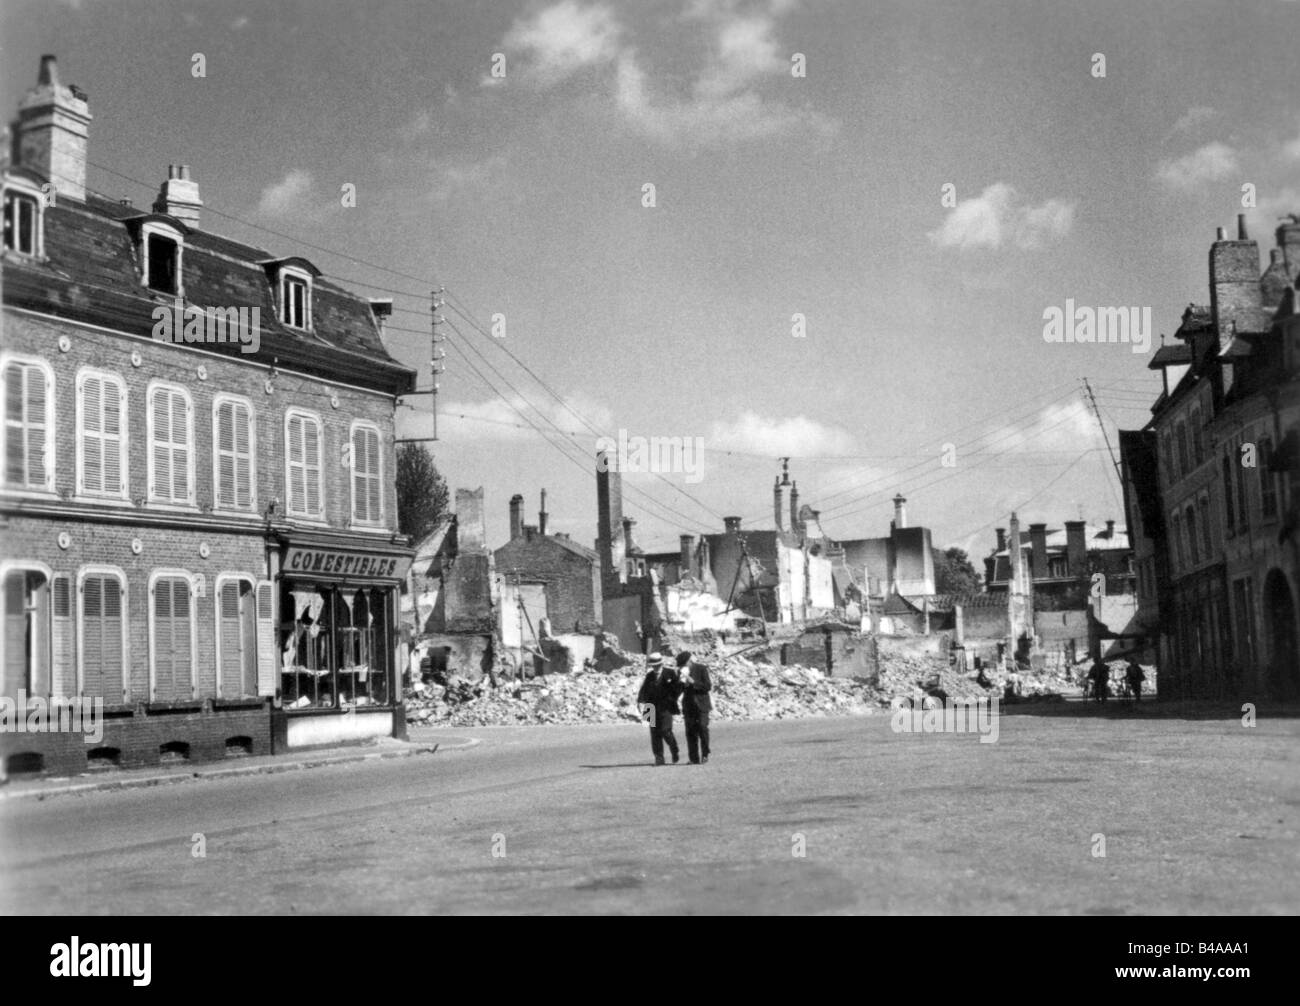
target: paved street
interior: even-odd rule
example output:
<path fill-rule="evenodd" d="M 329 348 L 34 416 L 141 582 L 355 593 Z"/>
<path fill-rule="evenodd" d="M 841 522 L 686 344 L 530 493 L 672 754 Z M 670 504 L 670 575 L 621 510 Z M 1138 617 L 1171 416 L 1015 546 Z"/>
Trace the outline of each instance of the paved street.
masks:
<path fill-rule="evenodd" d="M 858 719 L 722 724 L 715 728 L 715 756 L 708 765 L 653 768 L 642 729 L 636 726 L 497 728 L 464 731 L 483 743 L 467 750 L 285 773 L 0 803 L 0 909 L 7 913 L 639 913 L 656 912 L 1293 913 L 1300 910 L 1300 719 L 1261 719 L 1253 730 L 1232 719 L 1187 720 L 1073 711 L 1068 716 L 1004 715 L 997 743 L 980 744 L 974 735 L 894 734 L 887 714 Z M 191 856 L 194 834 L 205 836 L 206 858 Z M 1098 833 L 1105 836 L 1105 858 L 1092 855 Z M 806 856 L 792 856 L 796 834 L 806 841 Z M 504 856 L 493 856 L 494 835 L 504 838 Z"/>

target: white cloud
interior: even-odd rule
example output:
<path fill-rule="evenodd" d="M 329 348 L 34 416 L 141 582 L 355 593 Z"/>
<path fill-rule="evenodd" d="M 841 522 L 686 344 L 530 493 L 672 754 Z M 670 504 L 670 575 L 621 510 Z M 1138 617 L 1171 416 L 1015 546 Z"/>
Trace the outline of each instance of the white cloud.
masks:
<path fill-rule="evenodd" d="M 1100 432 L 1090 411 L 1080 400 L 1074 399 L 1044 407 L 1032 422 L 1005 426 L 989 434 L 967 448 L 970 453 L 986 455 L 1004 452 L 1077 451 L 1097 446 Z"/>
<path fill-rule="evenodd" d="M 289 171 L 281 181 L 267 187 L 263 190 L 257 208 L 257 212 L 269 216 L 280 217 L 303 213 L 307 209 L 313 187 L 313 176 L 307 171 L 300 169 L 294 169 Z"/>
<path fill-rule="evenodd" d="M 1236 150 L 1226 144 L 1216 141 L 1205 145 L 1193 152 L 1180 158 L 1163 160 L 1158 167 L 1156 177 L 1168 187 L 1181 191 L 1189 191 L 1206 182 L 1221 180 L 1238 172 L 1239 168 Z"/>
<path fill-rule="evenodd" d="M 725 20 L 718 28 L 717 45 L 714 61 L 697 83 L 695 92 L 706 99 L 724 97 L 744 88 L 757 78 L 776 75 L 786 71 L 789 65 L 786 59 L 779 53 L 773 32 L 775 26 L 772 18 L 764 14 Z"/>
<path fill-rule="evenodd" d="M 1300 161 L 1300 135 L 1283 144 L 1282 154 L 1285 159 Z"/>
<path fill-rule="evenodd" d="M 1260 244 L 1262 248 L 1272 247 L 1272 236 L 1284 215 L 1292 213 L 1300 213 L 1300 189 L 1288 186 L 1277 190 L 1260 190 L 1257 206 L 1254 210 L 1247 210 L 1250 233 Z"/>
<path fill-rule="evenodd" d="M 540 402 L 536 408 L 517 396 L 510 396 L 509 400 L 496 398 L 481 402 L 451 401 L 439 407 L 439 415 L 453 423 L 458 440 L 539 442 L 538 434 L 520 414 L 520 410 L 538 427 L 544 430 L 554 439 L 564 438 L 591 456 L 594 464 L 595 450 L 595 436 L 563 405 L 553 400 Z M 568 396 L 564 402 L 600 430 L 609 430 L 613 416 L 607 407 L 581 396 Z"/>
<path fill-rule="evenodd" d="M 733 450 L 777 456 L 834 456 L 854 453 L 856 447 L 854 438 L 846 429 L 827 425 L 801 415 L 793 417 L 764 417 L 746 410 L 732 421 L 714 421 L 705 439 L 706 450 Z"/>
<path fill-rule="evenodd" d="M 517 75 L 542 87 L 552 86 L 584 68 L 611 62 L 618 54 L 621 28 L 610 9 L 602 4 L 583 5 L 571 0 L 563 1 L 538 11 L 530 17 L 517 19 L 502 40 L 507 52 L 506 77 Z M 501 78 L 487 78 L 484 82 L 497 81 Z"/>
<path fill-rule="evenodd" d="M 250 19 L 246 16 L 240 16 L 233 21 L 231 25 L 231 29 L 238 31 L 243 29 L 250 24 Z"/>
<path fill-rule="evenodd" d="M 481 192 L 498 187 L 506 180 L 510 162 L 507 154 L 494 154 L 479 160 L 460 163 L 445 163 L 434 166 L 434 180 L 429 192 L 432 199 L 439 202 L 444 202 L 467 190 Z"/>
<path fill-rule="evenodd" d="M 1041 249 L 1049 240 L 1065 238 L 1072 230 L 1075 204 L 1058 199 L 1049 199 L 1036 206 L 1021 203 L 1015 190 L 1008 184 L 999 182 L 989 186 L 977 197 L 962 200 L 949 212 L 941 226 L 927 235 L 937 247 L 966 249 L 987 248 L 996 249 L 1010 244 L 1025 250 Z"/>

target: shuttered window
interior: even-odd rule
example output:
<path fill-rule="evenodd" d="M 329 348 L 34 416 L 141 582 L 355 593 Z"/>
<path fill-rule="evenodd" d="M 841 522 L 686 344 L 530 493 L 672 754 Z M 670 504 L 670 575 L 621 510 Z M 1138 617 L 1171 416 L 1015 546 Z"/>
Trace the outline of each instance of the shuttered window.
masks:
<path fill-rule="evenodd" d="M 322 496 L 322 434 L 319 419 L 304 413 L 289 413 L 286 422 L 288 481 L 288 512 L 294 516 L 323 517 Z"/>
<path fill-rule="evenodd" d="M 223 579 L 217 598 L 219 642 L 219 694 L 225 698 L 253 696 L 258 693 L 258 630 L 254 586 L 251 580 L 241 578 Z"/>
<path fill-rule="evenodd" d="M 194 697 L 193 653 L 193 612 L 190 583 L 185 577 L 165 576 L 157 578 L 152 589 L 152 606 L 153 698 L 157 701 L 184 701 Z"/>
<path fill-rule="evenodd" d="M 6 190 L 4 194 L 3 243 L 5 248 L 26 255 L 38 255 L 40 246 L 39 235 L 41 214 L 39 201 L 35 197 Z"/>
<path fill-rule="evenodd" d="M 126 461 L 124 428 L 126 424 L 126 393 L 124 383 L 114 375 L 87 372 L 80 375 L 78 409 L 79 422 L 78 439 L 79 453 L 78 462 L 79 480 L 78 491 L 86 494 L 121 497 L 126 497 Z"/>
<path fill-rule="evenodd" d="M 3 367 L 3 383 L 5 430 L 5 451 L 4 482 L 7 487 L 47 490 L 51 488 L 52 472 L 46 455 L 51 446 L 49 424 L 52 407 L 53 386 L 47 371 L 36 364 L 10 360 Z"/>
<path fill-rule="evenodd" d="M 52 616 L 53 620 L 52 651 L 52 675 L 53 695 L 71 695 L 76 693 L 75 648 L 75 621 L 73 617 L 72 579 L 66 574 L 55 574 L 52 580 Z"/>
<path fill-rule="evenodd" d="M 192 503 L 194 498 L 191 465 L 193 456 L 191 410 L 188 396 L 182 388 L 160 385 L 151 389 L 149 394 L 150 500 L 181 504 Z"/>
<path fill-rule="evenodd" d="M 126 605 L 123 584 L 117 575 L 109 573 L 92 573 L 83 578 L 81 590 L 81 638 L 82 642 L 81 693 L 88 697 L 102 697 L 107 703 L 124 702 L 125 660 L 123 629 Z"/>
<path fill-rule="evenodd" d="M 360 523 L 379 523 L 382 519 L 380 440 L 378 430 L 368 426 L 358 426 L 353 430 L 351 456 L 353 521 Z"/>
<path fill-rule="evenodd" d="M 215 496 L 217 508 L 245 510 L 254 507 L 253 437 L 251 408 L 248 403 L 229 399 L 220 399 L 214 409 Z"/>
<path fill-rule="evenodd" d="M 277 673 L 275 638 L 275 622 L 273 610 L 274 596 L 272 584 L 268 581 L 259 581 L 256 588 L 257 648 L 257 693 L 261 695 L 275 695 L 277 690 Z"/>

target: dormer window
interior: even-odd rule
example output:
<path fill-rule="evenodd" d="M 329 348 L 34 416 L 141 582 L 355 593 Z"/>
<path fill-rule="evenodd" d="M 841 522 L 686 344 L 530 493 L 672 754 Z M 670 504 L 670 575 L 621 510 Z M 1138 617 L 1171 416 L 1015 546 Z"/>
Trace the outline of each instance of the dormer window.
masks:
<path fill-rule="evenodd" d="M 43 212 L 46 200 L 44 195 L 33 179 L 17 176 L 6 176 L 3 194 L 3 249 L 27 256 L 38 257 L 43 256 Z"/>
<path fill-rule="evenodd" d="M 280 286 L 280 320 L 284 325 L 304 330 L 311 330 L 311 277 L 308 273 L 295 270 L 284 269 L 281 273 Z"/>
<path fill-rule="evenodd" d="M 183 296 L 183 234 L 163 218 L 145 219 L 140 225 L 140 246 L 143 284 L 152 291 L 173 296 Z"/>

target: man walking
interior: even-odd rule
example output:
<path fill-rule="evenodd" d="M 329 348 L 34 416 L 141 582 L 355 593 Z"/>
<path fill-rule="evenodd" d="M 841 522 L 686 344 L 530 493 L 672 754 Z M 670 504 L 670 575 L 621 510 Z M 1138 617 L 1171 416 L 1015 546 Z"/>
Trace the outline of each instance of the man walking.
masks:
<path fill-rule="evenodd" d="M 1105 702 L 1108 696 L 1109 688 L 1109 667 L 1098 657 L 1092 666 L 1091 673 L 1093 684 L 1094 701 Z"/>
<path fill-rule="evenodd" d="M 709 718 L 712 707 L 710 694 L 711 682 L 707 667 L 702 663 L 690 661 L 692 655 L 688 650 L 677 654 L 676 660 L 684 691 L 681 703 L 687 743 L 689 760 L 693 765 L 708 761 L 710 750 Z"/>
<path fill-rule="evenodd" d="M 666 741 L 674 763 L 679 762 L 679 748 L 672 730 L 672 716 L 679 713 L 678 700 L 682 686 L 675 667 L 665 667 L 662 655 L 656 652 L 647 657 L 647 673 L 639 690 L 637 699 L 643 718 L 648 714 L 652 752 L 657 766 L 665 764 L 663 749 Z"/>
<path fill-rule="evenodd" d="M 1126 669 L 1127 682 L 1136 702 L 1140 702 L 1142 685 L 1145 675 L 1140 665 L 1134 657 L 1130 657 Z"/>

